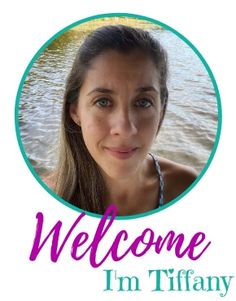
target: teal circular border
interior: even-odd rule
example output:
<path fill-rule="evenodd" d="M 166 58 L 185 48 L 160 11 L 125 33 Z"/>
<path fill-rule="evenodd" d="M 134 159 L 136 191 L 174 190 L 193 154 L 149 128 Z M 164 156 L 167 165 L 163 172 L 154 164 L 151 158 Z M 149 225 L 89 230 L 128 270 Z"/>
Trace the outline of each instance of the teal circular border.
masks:
<path fill-rule="evenodd" d="M 39 49 L 30 62 L 27 67 L 24 73 L 19 86 L 17 93 L 15 107 L 15 126 L 16 134 L 19 146 L 23 157 L 28 167 L 33 175 L 39 183 L 48 193 L 63 204 L 72 209 L 76 211 L 82 212 L 86 212 L 87 215 L 98 218 L 101 218 L 101 215 L 86 211 L 72 205 L 58 196 L 50 189 L 47 186 L 41 179 L 32 166 L 28 159 L 23 146 L 21 139 L 20 131 L 19 126 L 19 106 L 20 98 L 23 86 L 28 73 L 34 63 L 40 55 L 49 45 L 53 41 L 57 38 L 62 34 L 67 31 L 73 27 L 92 20 L 95 19 L 114 17 L 126 17 L 139 19 L 151 22 L 164 28 L 170 31 L 176 35 L 188 45 L 197 55 L 200 59 L 207 71 L 211 79 L 215 92 L 217 101 L 218 115 L 218 122 L 215 141 L 210 155 L 207 162 L 199 175 L 195 181 L 181 194 L 176 198 L 169 203 L 160 208 L 155 209 L 144 213 L 128 216 L 117 216 L 116 219 L 119 220 L 125 220 L 134 219 L 147 216 L 161 211 L 165 209 L 174 204 L 182 198 L 198 183 L 205 173 L 211 163 L 216 152 L 217 147 L 219 142 L 222 124 L 222 113 L 221 100 L 219 90 L 216 81 L 212 72 L 209 66 L 201 54 L 191 42 L 181 34 L 177 31 L 169 26 L 161 22 L 151 18 L 139 15 L 127 13 L 111 13 L 107 14 L 101 14 L 92 16 L 73 23 L 61 30 L 52 37 Z"/>

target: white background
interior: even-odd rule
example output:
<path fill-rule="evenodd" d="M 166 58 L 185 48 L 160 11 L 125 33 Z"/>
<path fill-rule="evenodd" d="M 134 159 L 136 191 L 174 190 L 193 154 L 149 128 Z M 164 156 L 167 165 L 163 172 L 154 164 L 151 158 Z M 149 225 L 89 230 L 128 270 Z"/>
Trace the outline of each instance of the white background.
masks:
<path fill-rule="evenodd" d="M 129 0 L 63 1 L 42 1 L 2 1 L 0 12 L 1 30 L 0 66 L 1 78 L 0 101 L 0 166 L 1 170 L 0 251 L 0 300 L 81 300 L 81 294 L 85 300 L 128 300 L 184 300 L 236 300 L 236 278 L 232 282 L 227 297 L 221 298 L 218 292 L 172 293 L 162 293 L 150 292 L 154 285 L 146 276 L 148 269 L 169 268 L 191 268 L 195 270 L 196 275 L 236 275 L 236 267 L 235 263 L 236 245 L 234 241 L 236 224 L 235 205 L 235 113 L 236 109 L 235 90 L 235 11 L 232 1 L 170 1 Z M 180 201 L 166 210 L 148 217 L 134 220 L 118 221 L 113 225 L 107 244 L 112 241 L 111 236 L 121 229 L 127 229 L 132 239 L 146 227 L 150 227 L 158 234 L 163 234 L 172 229 L 177 232 L 184 232 L 188 238 L 197 231 L 204 231 L 212 244 L 199 261 L 193 262 L 187 259 L 178 259 L 172 254 L 163 253 L 162 255 L 149 254 L 139 259 L 130 256 L 119 263 L 107 262 L 99 269 L 92 269 L 88 263 L 88 257 L 78 263 L 70 258 L 70 238 L 57 264 L 51 262 L 49 256 L 49 245 L 44 249 L 35 262 L 30 262 L 28 258 L 32 247 L 36 223 L 35 215 L 39 211 L 44 213 L 45 227 L 47 231 L 59 220 L 63 221 L 63 234 L 69 228 L 79 213 L 66 207 L 51 197 L 37 182 L 26 165 L 20 152 L 16 138 L 14 120 L 14 109 L 17 90 L 22 76 L 29 62 L 41 46 L 57 32 L 75 21 L 97 14 L 123 12 L 143 15 L 163 22 L 178 31 L 193 43 L 207 61 L 217 81 L 222 100 L 223 122 L 221 137 L 216 154 L 211 165 L 202 179 L 192 191 Z M 103 269 L 116 269 L 120 275 L 139 275 L 142 292 L 131 293 L 103 292 L 105 285 L 105 277 Z M 87 217 L 77 230 L 87 230 L 92 236 L 99 220 L 91 217 Z"/>

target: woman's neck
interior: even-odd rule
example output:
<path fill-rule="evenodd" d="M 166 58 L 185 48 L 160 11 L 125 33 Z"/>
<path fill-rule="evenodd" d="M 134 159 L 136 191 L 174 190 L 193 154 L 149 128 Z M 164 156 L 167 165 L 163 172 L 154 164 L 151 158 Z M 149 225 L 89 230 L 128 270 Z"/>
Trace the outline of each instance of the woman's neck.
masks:
<path fill-rule="evenodd" d="M 153 162 L 149 159 L 134 173 L 125 178 L 117 179 L 112 178 L 107 175 L 104 176 L 105 181 L 107 189 L 106 206 L 112 203 L 116 205 L 118 210 L 118 215 L 128 215 L 135 214 L 143 212 L 154 209 L 156 205 L 157 196 L 158 192 L 157 187 L 158 187 L 157 183 L 158 179 L 157 178 L 155 169 L 153 167 Z"/>

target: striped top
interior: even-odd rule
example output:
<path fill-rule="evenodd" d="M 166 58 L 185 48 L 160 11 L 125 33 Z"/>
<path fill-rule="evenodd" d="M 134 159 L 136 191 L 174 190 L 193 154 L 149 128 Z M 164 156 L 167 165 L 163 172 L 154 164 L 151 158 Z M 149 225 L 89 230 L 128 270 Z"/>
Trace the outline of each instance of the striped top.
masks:
<path fill-rule="evenodd" d="M 157 175 L 159 179 L 159 192 L 158 197 L 157 208 L 163 206 L 164 204 L 164 181 L 163 177 L 157 157 L 150 153 L 149 154 L 152 158 L 155 166 L 156 172 L 157 170 Z"/>

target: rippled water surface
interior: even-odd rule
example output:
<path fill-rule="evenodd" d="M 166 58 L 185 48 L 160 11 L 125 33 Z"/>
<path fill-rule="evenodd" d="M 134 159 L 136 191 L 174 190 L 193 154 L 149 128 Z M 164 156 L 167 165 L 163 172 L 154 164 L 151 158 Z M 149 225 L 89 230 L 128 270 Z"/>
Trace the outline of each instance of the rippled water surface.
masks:
<path fill-rule="evenodd" d="M 165 30 L 152 30 L 153 34 L 161 43 L 167 51 L 169 59 L 169 78 L 168 82 L 169 94 L 169 101 L 167 113 L 161 130 L 153 146 L 153 152 L 178 162 L 189 165 L 200 171 L 206 163 L 212 150 L 217 128 L 217 103 L 214 89 L 210 78 L 204 66 L 198 57 L 190 47 L 172 33 Z M 22 90 L 19 107 L 19 120 L 21 136 L 25 151 L 32 164 L 39 173 L 52 169 L 56 161 L 61 108 L 65 84 L 65 80 L 70 69 L 76 52 L 85 33 L 71 30 L 54 41 L 38 58 L 34 63 L 27 76 Z"/>

